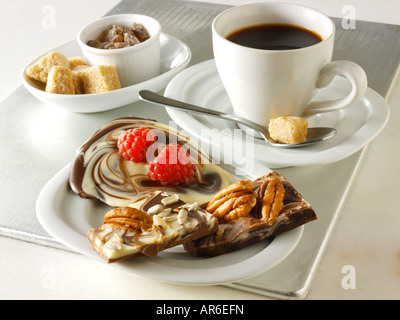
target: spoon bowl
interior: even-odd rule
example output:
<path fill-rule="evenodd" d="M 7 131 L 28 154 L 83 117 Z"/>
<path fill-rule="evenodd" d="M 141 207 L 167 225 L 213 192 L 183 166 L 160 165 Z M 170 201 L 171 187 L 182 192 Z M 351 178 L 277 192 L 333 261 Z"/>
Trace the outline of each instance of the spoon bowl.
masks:
<path fill-rule="evenodd" d="M 233 114 L 229 114 L 210 109 L 204 108 L 180 101 L 169 98 L 148 90 L 141 90 L 139 93 L 139 99 L 157 105 L 165 107 L 169 107 L 188 111 L 189 112 L 222 119 L 235 122 L 257 131 L 266 142 L 273 147 L 282 148 L 296 148 L 308 146 L 315 143 L 332 138 L 337 132 L 335 128 L 322 127 L 308 128 L 306 141 L 302 143 L 292 144 L 285 144 L 274 141 L 270 136 L 267 128 L 261 126 L 248 120 Z"/>

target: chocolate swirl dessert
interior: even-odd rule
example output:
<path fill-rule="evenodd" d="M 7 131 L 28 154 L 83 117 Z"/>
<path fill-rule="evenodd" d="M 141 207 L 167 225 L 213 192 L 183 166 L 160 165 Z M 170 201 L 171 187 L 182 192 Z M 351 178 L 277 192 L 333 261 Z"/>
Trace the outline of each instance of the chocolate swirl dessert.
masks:
<path fill-rule="evenodd" d="M 235 251 L 265 239 L 270 239 L 283 232 L 291 230 L 318 218 L 312 207 L 290 183 L 279 173 L 272 172 L 254 181 L 245 180 L 235 183 L 218 193 L 208 204 L 206 210 L 211 213 L 219 219 L 219 228 L 217 232 L 190 242 L 184 245 L 185 250 L 197 257 L 211 257 Z"/>
<path fill-rule="evenodd" d="M 109 263 L 139 256 L 155 257 L 159 252 L 181 244 L 187 252 L 197 257 L 211 257 L 235 251 L 265 239 L 273 242 L 273 237 L 283 232 L 291 230 L 317 218 L 311 206 L 283 176 L 276 172 L 271 172 L 254 181 L 244 180 L 233 182 L 233 177 L 219 166 L 215 164 L 186 136 L 174 129 L 155 121 L 133 117 L 122 117 L 111 121 L 98 130 L 80 147 L 72 164 L 69 179 L 71 189 L 82 198 L 97 199 L 114 208 L 105 214 L 103 225 L 88 232 L 87 236 L 92 248 Z"/>
<path fill-rule="evenodd" d="M 153 191 L 139 198 L 127 207 L 116 208 L 106 213 L 103 225 L 96 229 L 90 230 L 87 235 L 91 246 L 101 257 L 109 263 L 118 262 L 135 257 L 143 256 L 152 257 L 157 255 L 162 251 L 175 246 L 182 245 L 187 252 L 196 257 L 212 257 L 236 251 L 263 240 L 267 246 L 273 241 L 275 236 L 298 227 L 317 218 L 315 213 L 310 205 L 280 173 L 272 172 L 254 181 L 244 180 L 233 183 L 216 194 L 213 199 L 201 207 L 196 203 L 187 203 L 181 200 L 177 194 L 170 194 L 163 191 Z"/>
<path fill-rule="evenodd" d="M 197 203 L 190 204 L 181 201 L 176 194 L 170 194 L 160 191 L 154 191 L 135 202 L 131 206 L 112 209 L 105 216 L 103 225 L 96 229 L 90 230 L 87 235 L 91 246 L 107 263 L 120 262 L 129 258 L 143 256 L 152 257 L 156 256 L 162 251 L 213 233 L 218 230 L 218 220 L 212 215 L 201 209 Z"/>
<path fill-rule="evenodd" d="M 232 176 L 219 166 L 210 162 L 209 158 L 200 151 L 189 138 L 181 134 L 177 130 L 155 121 L 133 117 L 122 117 L 111 121 L 98 130 L 80 147 L 72 164 L 69 179 L 72 190 L 82 198 L 96 198 L 113 207 L 121 207 L 128 206 L 139 198 L 155 190 L 163 191 L 178 194 L 183 201 L 191 203 L 196 202 L 201 204 L 209 201 L 215 193 L 232 183 Z M 163 184 L 150 178 L 148 174 L 149 170 L 149 162 L 158 155 L 160 148 L 171 143 L 179 144 L 187 150 L 193 160 L 195 170 L 194 177 L 189 182 L 176 185 Z M 148 148 L 146 160 L 138 163 L 127 160 L 121 156 L 117 146 L 118 138 L 129 129 L 146 127 L 156 135 L 158 141 Z"/>

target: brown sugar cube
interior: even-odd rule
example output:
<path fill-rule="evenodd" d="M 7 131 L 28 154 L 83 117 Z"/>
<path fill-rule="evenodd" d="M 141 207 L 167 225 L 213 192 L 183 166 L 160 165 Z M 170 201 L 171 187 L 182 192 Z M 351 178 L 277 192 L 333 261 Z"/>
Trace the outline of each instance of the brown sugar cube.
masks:
<path fill-rule="evenodd" d="M 73 74 L 74 78 L 75 94 L 85 94 L 84 87 L 83 75 L 86 70 L 90 68 L 89 66 L 85 65 L 77 65 L 71 70 Z"/>
<path fill-rule="evenodd" d="M 85 94 L 106 92 L 122 88 L 116 70 L 115 66 L 98 65 L 87 69 L 81 74 L 84 86 L 84 90 Z"/>
<path fill-rule="evenodd" d="M 27 77 L 46 83 L 48 75 L 53 66 L 61 66 L 69 69 L 69 62 L 67 58 L 63 54 L 59 52 L 54 51 L 49 53 L 43 57 L 37 62 L 31 66 L 28 67 L 26 71 Z"/>
<path fill-rule="evenodd" d="M 65 94 L 75 94 L 74 77 L 72 72 L 70 69 L 60 66 L 55 66 L 51 68 L 51 69 L 48 75 L 47 83 L 45 91 L 50 93 Z"/>
<path fill-rule="evenodd" d="M 86 63 L 83 58 L 79 56 L 74 56 L 76 57 L 71 57 L 67 58 L 69 62 L 69 68 L 72 69 L 78 66 L 85 65 L 86 65 Z"/>
<path fill-rule="evenodd" d="M 286 144 L 293 144 L 305 142 L 306 140 L 308 125 L 308 121 L 304 118 L 293 116 L 289 116 L 285 117 L 280 117 L 274 118 L 270 120 L 268 129 L 270 134 L 271 138 L 278 142 Z"/>

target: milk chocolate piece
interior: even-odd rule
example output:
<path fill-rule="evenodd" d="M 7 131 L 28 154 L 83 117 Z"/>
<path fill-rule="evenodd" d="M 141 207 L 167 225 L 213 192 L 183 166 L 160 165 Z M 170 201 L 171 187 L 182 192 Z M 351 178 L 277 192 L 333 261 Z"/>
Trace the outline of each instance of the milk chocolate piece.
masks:
<path fill-rule="evenodd" d="M 198 257 L 211 257 L 235 251 L 265 239 L 271 240 L 276 235 L 296 228 L 306 223 L 318 219 L 312 207 L 290 183 L 280 174 L 276 172 L 271 172 L 253 182 L 253 189 L 257 194 L 266 179 L 278 178 L 283 184 L 285 191 L 285 196 L 283 200 L 283 208 L 277 218 L 272 224 L 260 218 L 258 213 L 260 209 L 261 202 L 259 198 L 256 206 L 249 216 L 240 218 L 226 223 L 220 223 L 218 231 L 210 235 L 185 244 L 184 247 L 191 255 Z"/>
<path fill-rule="evenodd" d="M 112 210 L 106 214 L 104 224 L 97 229 L 90 230 L 87 235 L 91 246 L 101 257 L 109 263 L 118 262 L 132 257 L 145 256 L 152 257 L 164 250 L 212 234 L 218 230 L 218 220 L 213 216 L 200 208 L 197 203 L 188 204 L 178 199 L 172 194 L 168 194 L 162 191 L 150 193 L 134 202 L 131 206 Z"/>

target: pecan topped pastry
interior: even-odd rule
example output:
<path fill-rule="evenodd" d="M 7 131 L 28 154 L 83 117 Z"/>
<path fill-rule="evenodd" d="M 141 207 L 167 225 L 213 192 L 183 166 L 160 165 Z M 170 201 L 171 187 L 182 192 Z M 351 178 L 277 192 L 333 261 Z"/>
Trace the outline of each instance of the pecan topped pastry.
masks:
<path fill-rule="evenodd" d="M 209 257 L 235 251 L 262 240 L 273 237 L 278 234 L 298 227 L 317 218 L 315 213 L 311 206 L 283 176 L 274 171 L 252 182 L 244 180 L 234 184 L 218 193 L 208 204 L 207 209 L 220 220 L 218 232 L 185 244 L 184 248 L 191 254 L 198 257 Z M 247 197 L 248 202 L 244 202 L 242 197 Z"/>
<path fill-rule="evenodd" d="M 101 257 L 109 263 L 121 261 L 132 257 L 143 256 L 153 257 L 163 250 L 215 233 L 218 229 L 218 220 L 214 216 L 200 208 L 197 203 L 188 204 L 180 200 L 178 196 L 174 194 L 170 195 L 162 191 L 156 191 L 146 195 L 127 207 L 115 208 L 106 213 L 103 224 L 97 229 L 90 230 L 87 235 L 91 246 Z"/>

